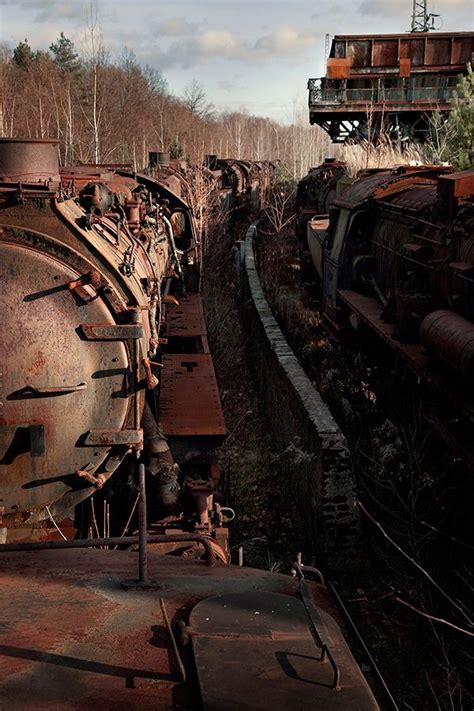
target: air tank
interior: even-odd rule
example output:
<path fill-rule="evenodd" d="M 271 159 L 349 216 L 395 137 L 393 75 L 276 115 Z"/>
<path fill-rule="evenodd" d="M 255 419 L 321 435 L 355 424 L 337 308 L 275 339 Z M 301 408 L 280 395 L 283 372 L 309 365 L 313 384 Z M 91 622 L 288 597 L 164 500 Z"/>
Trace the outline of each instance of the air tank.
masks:
<path fill-rule="evenodd" d="M 420 330 L 420 338 L 428 352 L 460 376 L 465 383 L 474 384 L 474 324 L 456 313 L 448 310 L 437 310 L 426 316 L 422 322 Z"/>

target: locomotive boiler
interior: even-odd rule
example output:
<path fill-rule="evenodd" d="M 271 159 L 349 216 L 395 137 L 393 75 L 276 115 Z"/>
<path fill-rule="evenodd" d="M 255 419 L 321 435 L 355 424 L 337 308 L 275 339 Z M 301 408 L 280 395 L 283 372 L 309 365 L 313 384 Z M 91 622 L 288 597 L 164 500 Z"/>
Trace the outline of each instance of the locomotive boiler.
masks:
<path fill-rule="evenodd" d="M 158 349 L 166 302 L 175 300 L 195 281 L 196 249 L 193 223 L 188 207 L 165 183 L 114 168 L 85 166 L 59 171 L 57 141 L 47 140 L 0 139 L 0 223 L 2 327 L 1 351 L 2 361 L 0 511 L 3 529 L 26 524 L 39 524 L 51 516 L 61 517 L 106 482 L 127 454 L 139 455 L 146 441 L 156 469 L 171 474 L 175 466 L 171 453 L 145 403 L 145 393 L 154 389 L 159 381 L 153 361 Z"/>

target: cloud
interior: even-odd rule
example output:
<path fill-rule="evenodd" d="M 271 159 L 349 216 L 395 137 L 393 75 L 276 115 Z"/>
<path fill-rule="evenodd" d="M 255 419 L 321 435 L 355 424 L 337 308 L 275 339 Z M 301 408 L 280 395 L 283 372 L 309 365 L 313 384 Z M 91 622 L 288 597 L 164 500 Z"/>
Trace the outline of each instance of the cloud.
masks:
<path fill-rule="evenodd" d="M 254 49 L 256 52 L 271 55 L 277 55 L 299 53 L 303 50 L 315 44 L 315 36 L 314 32 L 310 30 L 300 31 L 290 26 L 286 26 L 277 29 L 270 33 L 260 38 L 255 42 Z"/>
<path fill-rule="evenodd" d="M 411 11 L 412 7 L 407 5 L 403 6 L 391 0 L 365 0 L 359 5 L 358 10 L 363 15 L 386 15 L 402 17 L 406 18 L 406 23 L 411 23 Z M 454 10 L 467 10 L 469 3 L 466 3 L 466 0 L 438 0 L 435 8 L 433 2 L 427 11 L 433 11 L 442 15 Z"/>
<path fill-rule="evenodd" d="M 290 26 L 286 26 L 277 29 L 268 34 L 264 35 L 252 42 L 243 39 L 229 30 L 209 30 L 199 34 L 195 33 L 172 43 L 168 49 L 160 52 L 157 59 L 164 68 L 178 66 L 187 68 L 216 58 L 246 62 L 250 63 L 267 58 L 277 58 L 287 56 L 294 58 L 319 41 L 318 37 L 311 31 L 301 31 Z"/>
<path fill-rule="evenodd" d="M 54 20 L 73 20 L 84 19 L 85 13 L 83 2 L 66 2 L 63 0 L 0 0 L 0 6 L 6 7 L 11 6 L 17 8 L 21 8 L 29 12 L 35 13 L 33 16 L 34 21 L 42 23 Z"/>
<path fill-rule="evenodd" d="M 247 88 L 246 83 L 242 81 L 242 77 L 238 75 L 234 75 L 234 77 L 230 78 L 223 79 L 217 82 L 215 86 L 218 91 L 223 93 L 235 95 L 238 93 L 244 92 Z"/>
<path fill-rule="evenodd" d="M 397 3 L 393 3 L 393 0 L 363 0 L 363 2 L 359 5 L 358 10 L 362 15 L 406 16 L 407 22 L 409 18 L 409 10 L 408 5 L 406 8 L 402 8 Z"/>
<path fill-rule="evenodd" d="M 159 33 L 165 37 L 168 36 L 185 36 L 194 34 L 197 30 L 199 25 L 196 23 L 192 23 L 183 17 L 171 17 L 160 22 L 157 27 L 153 29 L 155 36 Z"/>

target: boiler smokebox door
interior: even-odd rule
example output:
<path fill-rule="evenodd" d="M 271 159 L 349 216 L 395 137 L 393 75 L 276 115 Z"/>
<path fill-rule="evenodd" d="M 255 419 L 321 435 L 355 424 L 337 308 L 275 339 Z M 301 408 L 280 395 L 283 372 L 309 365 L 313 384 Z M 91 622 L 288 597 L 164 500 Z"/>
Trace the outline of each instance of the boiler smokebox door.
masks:
<path fill-rule="evenodd" d="M 122 430 L 128 409 L 126 378 L 128 363 L 127 349 L 122 341 L 90 341 L 85 339 L 80 326 L 87 323 L 115 323 L 107 305 L 90 286 L 72 289 L 67 285 L 83 275 L 68 264 L 67 248 L 49 248 L 49 255 L 41 245 L 53 240 L 14 230 L 12 240 L 0 243 L 1 276 L 0 287 L 0 304 L 2 323 L 0 350 L 2 367 L 0 423 L 0 506 L 5 514 L 33 510 L 55 502 L 67 491 L 84 486 L 76 471 L 91 465 L 98 465 L 107 457 L 110 447 L 92 447 L 84 445 L 88 430 Z M 24 235 L 23 245 L 17 235 Z M 81 259 L 77 254 L 76 266 Z"/>

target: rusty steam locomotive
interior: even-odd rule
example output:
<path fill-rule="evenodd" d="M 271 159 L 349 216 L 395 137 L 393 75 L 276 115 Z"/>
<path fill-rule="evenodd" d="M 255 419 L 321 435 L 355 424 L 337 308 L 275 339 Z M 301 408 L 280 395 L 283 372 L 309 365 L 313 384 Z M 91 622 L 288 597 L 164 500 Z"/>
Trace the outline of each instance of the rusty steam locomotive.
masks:
<path fill-rule="evenodd" d="M 4 324 L 2 343 L 3 383 L 2 441 L 0 491 L 1 525 L 11 539 L 64 518 L 84 499 L 103 485 L 129 453 L 138 456 L 144 447 L 149 471 L 155 474 L 158 499 L 167 506 L 177 499 L 177 471 L 181 468 L 185 485 L 207 526 L 207 505 L 212 508 L 213 470 L 209 453 L 226 435 L 198 289 L 199 252 L 194 219 L 181 194 L 192 176 L 183 163 L 151 153 L 151 175 L 133 174 L 127 166 L 79 166 L 59 170 L 56 142 L 4 139 L 0 140 L 1 204 L 2 296 Z M 214 155 L 209 161 L 210 175 L 221 203 L 230 208 L 246 201 L 257 205 L 261 190 L 269 188 L 270 166 L 239 161 L 218 161 Z M 193 395 L 198 386 L 200 397 Z"/>
<path fill-rule="evenodd" d="M 453 172 L 450 168 L 438 166 L 404 166 L 390 170 L 371 170 L 363 172 L 356 180 L 348 179 L 343 163 L 329 160 L 308 174 L 299 185 L 298 199 L 300 236 L 306 231 L 307 243 L 321 286 L 322 311 L 327 320 L 339 330 L 350 324 L 362 334 L 374 333 L 417 374 L 435 398 L 443 399 L 445 412 L 455 411 L 457 435 L 466 434 L 464 452 L 472 460 L 473 453 L 469 442 L 474 416 L 472 389 L 474 379 L 474 171 Z"/>
<path fill-rule="evenodd" d="M 129 452 L 138 455 L 145 445 L 150 468 L 173 482 L 175 463 L 165 439 L 160 433 L 144 395 L 159 384 L 154 363 L 160 343 L 160 330 L 167 304 L 175 302 L 177 293 L 192 301 L 197 268 L 196 235 L 188 206 L 165 183 L 114 168 L 85 166 L 59 171 L 56 141 L 3 140 L 0 144 L 1 186 L 2 313 L 4 319 L 2 345 L 3 380 L 2 447 L 0 496 L 2 527 L 14 535 L 14 530 L 37 526 L 52 516 L 62 520 L 71 509 L 105 483 Z M 213 434 L 221 438 L 225 432 L 222 414 L 216 406 Z M 212 363 L 207 364 L 212 380 Z"/>

